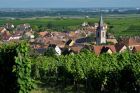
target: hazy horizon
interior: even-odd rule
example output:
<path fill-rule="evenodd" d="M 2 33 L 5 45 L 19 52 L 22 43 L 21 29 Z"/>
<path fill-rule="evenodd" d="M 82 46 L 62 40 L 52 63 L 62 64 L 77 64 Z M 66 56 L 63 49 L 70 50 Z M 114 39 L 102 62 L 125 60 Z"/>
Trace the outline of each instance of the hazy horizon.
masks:
<path fill-rule="evenodd" d="M 5 1 L 0 1 L 1 5 L 0 8 L 100 8 L 104 7 L 102 8 L 107 7 L 120 7 L 124 8 L 129 7 L 135 8 L 140 7 L 140 0 L 116 0 L 118 1 L 114 0 L 3 0 Z"/>

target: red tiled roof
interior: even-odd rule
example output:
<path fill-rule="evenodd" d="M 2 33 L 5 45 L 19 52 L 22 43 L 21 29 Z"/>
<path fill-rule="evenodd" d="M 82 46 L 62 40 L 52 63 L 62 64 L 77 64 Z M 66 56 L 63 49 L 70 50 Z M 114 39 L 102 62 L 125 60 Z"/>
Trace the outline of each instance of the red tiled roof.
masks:
<path fill-rule="evenodd" d="M 48 43 L 50 44 L 54 44 L 62 48 L 65 46 L 65 42 L 58 40 L 53 40 Z"/>
<path fill-rule="evenodd" d="M 98 55 L 104 52 L 107 52 L 109 48 L 114 54 L 116 51 L 115 46 L 113 45 L 105 45 L 103 46 L 93 46 L 93 51 L 96 52 L 94 53 Z"/>
<path fill-rule="evenodd" d="M 39 32 L 39 35 L 43 37 L 49 32 L 46 31 L 44 32 Z"/>
<path fill-rule="evenodd" d="M 103 46 L 93 46 L 93 50 L 95 53 L 95 54 L 99 55 L 101 52 L 101 50 Z"/>
<path fill-rule="evenodd" d="M 126 45 L 122 44 L 116 43 L 118 44 L 115 44 L 116 51 L 118 52 Z"/>
<path fill-rule="evenodd" d="M 138 40 L 134 38 L 123 38 L 121 42 L 122 43 L 126 45 L 127 46 L 136 45 L 140 45 L 140 44 L 139 40 Z"/>
<path fill-rule="evenodd" d="M 73 52 L 78 53 L 81 51 L 82 47 L 77 46 L 73 46 L 71 47 L 70 47 Z"/>
<path fill-rule="evenodd" d="M 0 32 L 4 30 L 5 29 L 6 30 L 4 27 L 0 27 Z"/>
<path fill-rule="evenodd" d="M 116 51 L 116 49 L 114 45 L 107 45 L 104 47 L 109 47 L 107 48 L 111 49 L 111 50 L 114 54 Z"/>
<path fill-rule="evenodd" d="M 2 35 L 2 39 L 4 40 L 8 40 L 10 37 L 10 33 L 7 31 L 5 31 Z"/>
<path fill-rule="evenodd" d="M 140 52 L 140 46 L 135 46 L 132 51 L 135 52 Z"/>

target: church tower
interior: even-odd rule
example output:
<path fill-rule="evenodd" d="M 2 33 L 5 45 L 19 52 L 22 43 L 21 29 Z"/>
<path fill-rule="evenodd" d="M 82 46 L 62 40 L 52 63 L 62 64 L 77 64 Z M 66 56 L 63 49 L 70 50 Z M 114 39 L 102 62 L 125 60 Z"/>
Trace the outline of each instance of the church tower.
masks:
<path fill-rule="evenodd" d="M 96 32 L 96 44 L 105 44 L 106 42 L 106 27 L 105 29 L 102 16 L 101 14 L 100 18 Z"/>

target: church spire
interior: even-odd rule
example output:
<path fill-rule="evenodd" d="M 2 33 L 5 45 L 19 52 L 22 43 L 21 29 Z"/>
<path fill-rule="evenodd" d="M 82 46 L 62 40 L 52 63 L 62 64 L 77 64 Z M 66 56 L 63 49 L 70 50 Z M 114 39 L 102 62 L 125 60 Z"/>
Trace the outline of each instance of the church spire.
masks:
<path fill-rule="evenodd" d="M 101 13 L 99 23 L 99 28 L 104 26 L 102 15 Z"/>
<path fill-rule="evenodd" d="M 101 44 L 106 43 L 106 30 L 104 26 L 102 15 L 103 14 L 101 14 L 98 25 L 96 32 L 96 42 L 97 44 Z"/>

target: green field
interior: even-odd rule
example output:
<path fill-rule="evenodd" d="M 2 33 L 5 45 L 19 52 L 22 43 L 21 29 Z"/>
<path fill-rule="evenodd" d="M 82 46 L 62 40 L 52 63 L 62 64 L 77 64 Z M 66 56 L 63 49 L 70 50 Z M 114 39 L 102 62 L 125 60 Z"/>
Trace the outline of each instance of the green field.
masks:
<path fill-rule="evenodd" d="M 33 27 L 35 26 L 39 27 L 40 26 L 45 28 L 46 29 L 51 29 L 51 31 L 70 31 L 75 30 L 80 28 L 80 26 L 84 21 L 92 23 L 98 22 L 99 18 L 97 17 L 95 18 L 91 18 L 87 19 L 83 18 L 44 18 L 28 19 L 18 19 L 12 20 L 4 19 L 0 19 L 0 25 L 4 25 L 2 24 L 9 22 L 14 24 L 15 25 L 21 24 L 24 23 L 28 23 L 32 25 Z M 109 28 L 108 31 L 112 33 L 116 36 L 125 36 L 123 35 L 131 36 L 140 35 L 140 17 L 132 17 L 130 16 L 126 17 L 128 16 L 122 17 L 111 17 L 105 16 L 104 18 L 104 22 L 108 24 Z"/>

